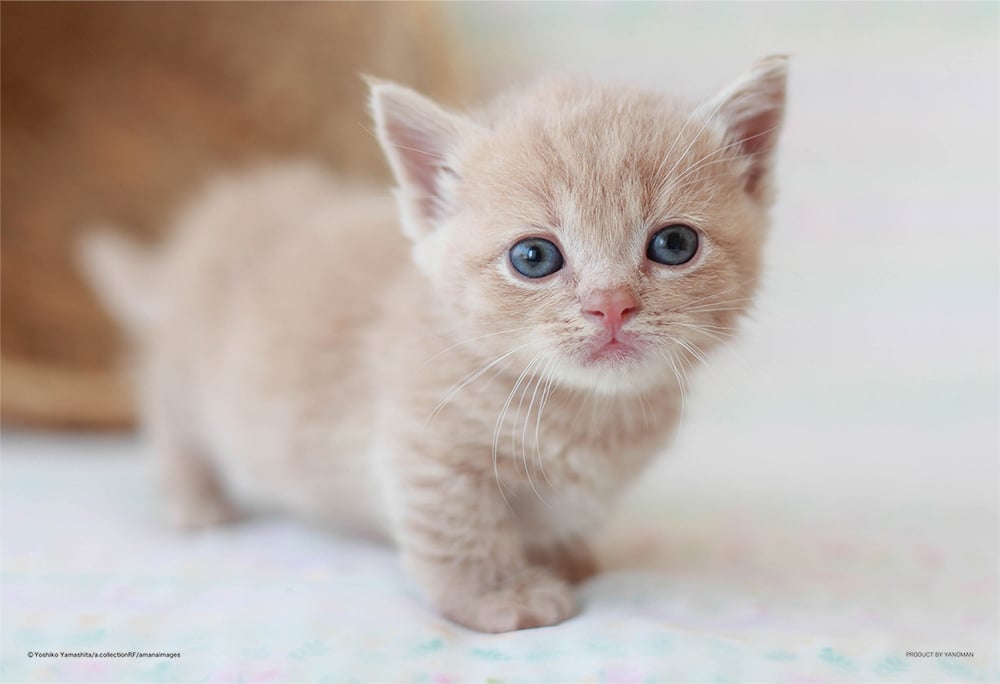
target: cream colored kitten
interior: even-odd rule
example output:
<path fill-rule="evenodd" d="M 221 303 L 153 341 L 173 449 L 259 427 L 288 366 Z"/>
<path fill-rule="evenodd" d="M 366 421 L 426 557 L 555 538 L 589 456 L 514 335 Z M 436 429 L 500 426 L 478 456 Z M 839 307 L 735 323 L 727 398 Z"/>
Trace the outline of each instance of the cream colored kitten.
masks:
<path fill-rule="evenodd" d="M 342 186 L 315 167 L 290 165 L 217 182 L 181 216 L 170 244 L 151 256 L 105 233 L 86 244 L 85 263 L 102 296 L 138 340 L 143 414 L 178 524 L 196 526 L 232 519 L 237 507 L 270 507 L 393 537 L 410 572 L 440 613 L 473 629 L 495 632 L 559 623 L 575 612 L 571 585 L 596 571 L 586 544 L 623 488 L 669 440 L 679 419 L 682 379 L 710 348 L 729 335 L 755 289 L 771 200 L 771 161 L 785 100 L 785 58 L 763 60 L 718 96 L 695 109 L 655 94 L 555 79 L 509 94 L 473 116 L 450 111 L 399 85 L 373 82 L 371 99 L 377 134 L 398 181 L 399 233 L 392 205 L 377 192 Z"/>

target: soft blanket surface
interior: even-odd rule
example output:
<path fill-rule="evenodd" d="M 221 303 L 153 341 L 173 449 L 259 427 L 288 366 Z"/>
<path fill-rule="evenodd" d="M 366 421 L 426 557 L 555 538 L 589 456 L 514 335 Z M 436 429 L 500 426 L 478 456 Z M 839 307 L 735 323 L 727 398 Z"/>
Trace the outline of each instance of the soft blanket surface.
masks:
<path fill-rule="evenodd" d="M 847 506 L 797 496 L 782 498 L 753 482 L 715 492 L 698 484 L 696 475 L 668 462 L 634 493 L 601 539 L 601 556 L 607 571 L 580 587 L 581 614 L 561 626 L 501 635 L 481 635 L 451 624 L 428 611 L 391 550 L 340 538 L 284 520 L 260 520 L 188 536 L 174 534 L 156 522 L 152 488 L 136 454 L 145 447 L 132 440 L 68 440 L 3 435 L 2 681 L 10 682 L 614 682 L 997 681 L 997 592 L 994 523 L 972 509 L 858 500 Z M 29 653 L 134 652 L 180 653 L 178 658 L 121 658 L 31 657 Z M 907 656 L 912 651 L 973 652 L 974 656 Z"/>

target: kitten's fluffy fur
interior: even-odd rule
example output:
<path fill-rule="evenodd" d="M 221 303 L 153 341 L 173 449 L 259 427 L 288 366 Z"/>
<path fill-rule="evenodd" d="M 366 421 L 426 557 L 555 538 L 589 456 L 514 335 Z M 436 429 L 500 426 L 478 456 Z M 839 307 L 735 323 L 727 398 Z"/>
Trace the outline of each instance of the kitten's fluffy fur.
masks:
<path fill-rule="evenodd" d="M 390 202 L 373 192 L 340 186 L 316 168 L 291 165 L 218 182 L 179 219 L 175 238 L 154 256 L 139 251 L 106 233 L 87 243 L 84 261 L 103 298 L 139 341 L 142 407 L 175 516 L 181 525 L 198 526 L 232 518 L 237 504 L 271 507 L 392 535 L 414 579 L 441 613 L 473 629 L 494 632 L 559 623 L 575 611 L 570 584 L 596 571 L 586 543 L 621 490 L 668 441 L 679 418 L 682 379 L 701 356 L 729 333 L 755 290 L 771 195 L 771 158 L 784 106 L 785 59 L 766 58 L 715 98 L 693 109 L 658 95 L 551 78 L 497 100 L 474 116 L 450 112 L 398 84 L 372 83 L 372 106 L 379 139 L 397 178 L 401 234 Z M 515 241 L 541 236 L 560 246 L 566 265 L 550 277 L 530 281 L 514 272 L 507 253 Z M 695 258 L 679 267 L 648 260 L 647 243 L 657 229 L 679 222 L 696 228 L 701 242 Z M 624 353 L 596 353 L 608 336 L 605 322 L 621 308 L 631 345 Z"/>

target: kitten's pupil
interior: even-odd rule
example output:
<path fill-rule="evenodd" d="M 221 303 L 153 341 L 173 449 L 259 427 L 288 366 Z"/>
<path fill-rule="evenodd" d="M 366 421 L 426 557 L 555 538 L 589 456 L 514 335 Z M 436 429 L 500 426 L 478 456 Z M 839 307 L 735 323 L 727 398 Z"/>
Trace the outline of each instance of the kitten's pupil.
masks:
<path fill-rule="evenodd" d="M 528 238 L 515 244 L 509 251 L 510 263 L 517 272 L 528 278 L 541 278 L 552 274 L 561 269 L 563 265 L 563 258 L 557 246 L 550 241 L 542 238 Z"/>
<path fill-rule="evenodd" d="M 698 237 L 694 229 L 682 224 L 674 224 L 661 229 L 652 238 L 647 249 L 647 257 L 656 262 L 668 265 L 679 265 L 691 260 L 697 251 L 698 247 Z"/>

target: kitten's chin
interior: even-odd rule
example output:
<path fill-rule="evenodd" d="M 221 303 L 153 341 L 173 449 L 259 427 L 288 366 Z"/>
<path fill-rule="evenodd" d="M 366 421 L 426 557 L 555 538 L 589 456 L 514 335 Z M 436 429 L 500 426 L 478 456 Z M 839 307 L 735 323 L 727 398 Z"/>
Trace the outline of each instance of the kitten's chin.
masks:
<path fill-rule="evenodd" d="M 635 366 L 628 365 L 616 367 L 609 365 L 566 368 L 560 375 L 562 381 L 565 386 L 600 394 L 625 394 L 641 392 L 664 383 L 652 374 L 640 370 Z"/>
<path fill-rule="evenodd" d="M 632 344 L 618 342 L 605 344 L 589 351 L 582 359 L 568 360 L 560 365 L 559 377 L 565 385 L 578 389 L 606 394 L 619 394 L 643 391 L 655 386 L 665 384 L 669 379 L 662 376 L 659 369 L 653 367 L 646 354 Z"/>

